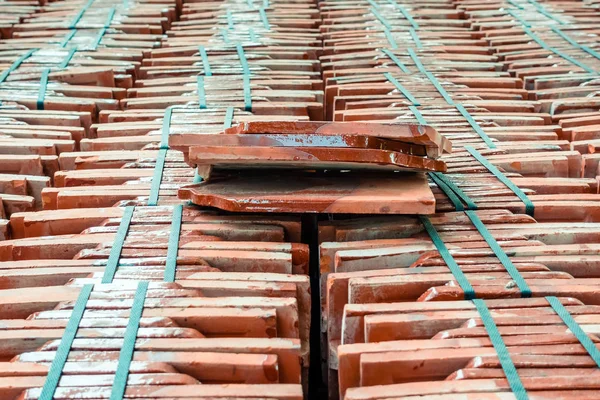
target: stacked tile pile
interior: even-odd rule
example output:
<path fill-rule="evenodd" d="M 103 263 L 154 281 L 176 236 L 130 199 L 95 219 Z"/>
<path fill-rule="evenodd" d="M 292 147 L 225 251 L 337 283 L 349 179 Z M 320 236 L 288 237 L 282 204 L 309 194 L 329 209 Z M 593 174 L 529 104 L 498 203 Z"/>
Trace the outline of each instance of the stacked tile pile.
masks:
<path fill-rule="evenodd" d="M 330 398 L 361 399 L 473 398 L 506 399 L 597 398 L 597 388 L 590 375 L 600 362 L 592 320 L 597 311 L 598 259 L 598 164 L 594 146 L 598 129 L 597 68 L 599 57 L 595 23 L 598 17 L 596 6 L 585 2 L 547 3 L 512 1 L 490 2 L 475 1 L 414 3 L 394 1 L 326 1 L 321 4 L 324 38 L 325 115 L 336 121 L 409 122 L 431 125 L 452 141 L 453 153 L 442 157 L 448 167 L 447 174 L 430 173 L 430 183 L 435 195 L 437 215 L 416 217 L 335 218 L 319 223 L 323 362 Z"/>
<path fill-rule="evenodd" d="M 599 157 L 600 135 L 598 5 L 595 1 L 473 0 L 410 2 L 402 0 L 221 0 L 101 0 L 9 1 L 0 2 L 0 200 L 0 399 L 348 399 L 598 399 L 600 247 Z"/>
<path fill-rule="evenodd" d="M 274 5 L 267 11 L 248 3 L 239 4 L 226 39 L 215 27 L 236 2 L 208 14 L 198 14 L 198 5 L 158 1 L 93 2 L 61 1 L 42 6 L 39 13 L 15 24 L 13 37 L 0 43 L 7 55 L 7 75 L 0 85 L 8 122 L 24 130 L 31 126 L 50 126 L 44 140 L 55 131 L 70 141 L 70 148 L 54 137 L 53 170 L 46 172 L 52 186 L 39 191 L 37 211 L 10 214 L 10 239 L 0 244 L 3 306 L 4 365 L 7 371 L 0 376 L 2 398 L 153 398 L 302 399 L 307 391 L 310 355 L 311 299 L 308 245 L 304 244 L 301 217 L 269 215 L 228 215 L 215 210 L 199 209 L 177 198 L 177 188 L 202 180 L 178 150 L 169 148 L 169 136 L 220 132 L 223 128 L 250 121 L 303 121 L 323 119 L 319 61 L 319 15 L 314 3 L 298 4 L 298 11 Z M 196 22 L 194 45 L 175 43 L 187 17 Z M 289 31 L 282 14 L 291 13 L 293 19 L 303 12 L 313 28 L 307 33 L 303 16 L 297 33 Z M 297 61 L 306 64 L 298 73 L 293 69 Z M 279 51 L 279 42 L 288 43 L 287 51 Z M 246 20 L 250 12 L 261 18 Z M 296 45 L 298 36 L 308 45 Z"/>

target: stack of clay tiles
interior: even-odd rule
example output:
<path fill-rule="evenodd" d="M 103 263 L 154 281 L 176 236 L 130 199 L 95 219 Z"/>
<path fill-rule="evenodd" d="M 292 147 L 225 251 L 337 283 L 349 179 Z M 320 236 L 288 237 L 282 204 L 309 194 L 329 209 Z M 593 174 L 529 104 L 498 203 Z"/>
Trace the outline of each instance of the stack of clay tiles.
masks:
<path fill-rule="evenodd" d="M 310 360 L 311 298 L 308 245 L 304 244 L 301 217 L 273 215 L 236 215 L 195 207 L 177 198 L 177 188 L 202 180 L 179 151 L 168 148 L 169 136 L 216 132 L 246 121 L 305 121 L 322 118 L 322 89 L 318 57 L 320 50 L 318 11 L 313 3 L 299 4 L 312 22 L 307 46 L 294 47 L 303 33 L 288 33 L 284 18 L 282 35 L 275 17 L 267 30 L 262 19 L 245 19 L 245 15 L 259 11 L 252 3 L 221 2 L 222 10 L 238 8 L 227 44 L 220 35 L 221 14 L 214 3 L 215 12 L 198 21 L 205 48 L 200 50 L 200 39 L 193 39 L 195 52 L 183 56 L 184 62 L 207 55 L 211 70 L 201 72 L 190 63 L 189 75 L 175 54 L 168 56 L 176 20 L 195 13 L 192 2 L 183 9 L 180 1 L 53 1 L 13 26 L 12 38 L 0 42 L 6 57 L 6 79 L 0 83 L 1 116 L 6 115 L 6 134 L 22 147 L 37 134 L 55 144 L 52 169 L 43 167 L 49 181 L 40 192 L 38 210 L 10 214 L 10 240 L 0 241 L 0 265 L 3 326 L 0 331 L 4 348 L 0 386 L 1 399 L 122 399 L 302 399 L 307 397 Z M 271 56 L 248 48 L 268 48 L 271 33 L 275 38 L 275 54 L 281 41 L 295 44 L 283 56 L 282 68 L 269 75 L 253 61 Z M 293 20 L 298 14 L 273 3 L 266 14 L 290 13 Z M 174 67 L 154 72 L 159 57 Z M 295 71 L 293 62 L 304 60 L 307 66 Z M 205 105 L 197 88 L 206 89 Z M 265 98 L 262 88 L 276 92 Z M 197 84 L 206 78 L 206 87 Z"/>
<path fill-rule="evenodd" d="M 597 332 L 579 315 L 597 313 L 599 212 L 598 167 L 594 151 L 599 119 L 597 96 L 598 73 L 597 5 L 588 2 L 486 1 L 445 1 L 409 2 L 391 1 L 327 1 L 320 3 L 324 44 L 322 60 L 326 118 L 347 122 L 420 123 L 430 125 L 452 141 L 453 153 L 443 156 L 449 171 L 430 174 L 430 183 L 436 198 L 436 214 L 424 217 L 333 217 L 319 223 L 323 378 L 333 399 L 548 399 L 597 398 L 598 386 L 589 378 L 600 365 L 600 356 L 595 346 Z"/>
<path fill-rule="evenodd" d="M 595 399 L 599 399 L 600 245 L 600 101 L 599 1 L 485 0 L 100 0 L 4 1 L 0 3 L 0 245 L 0 399 L 202 399 L 240 400 Z M 214 201 L 215 186 L 236 202 Z M 279 190 L 266 201 L 256 188 Z M 335 190 L 348 187 L 352 197 Z"/>

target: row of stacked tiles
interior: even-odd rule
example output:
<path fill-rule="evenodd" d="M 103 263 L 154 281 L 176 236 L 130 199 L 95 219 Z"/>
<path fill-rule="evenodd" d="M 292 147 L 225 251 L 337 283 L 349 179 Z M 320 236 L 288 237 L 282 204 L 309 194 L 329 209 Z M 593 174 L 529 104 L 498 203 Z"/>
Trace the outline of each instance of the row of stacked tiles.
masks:
<path fill-rule="evenodd" d="M 301 244 L 301 218 L 286 216 L 233 215 L 185 206 L 181 212 L 173 280 L 166 275 L 178 189 L 196 179 L 183 154 L 166 146 L 182 134 L 216 132 L 240 122 L 322 120 L 427 123 L 453 141 L 454 153 L 443 157 L 449 167 L 446 176 L 478 206 L 475 214 L 529 285 L 533 299 L 517 299 L 522 293 L 482 233 L 432 179 L 438 214 L 429 218 L 479 297 L 485 299 L 531 398 L 596 398 L 595 363 L 543 297 L 556 296 L 590 336 L 597 334 L 598 192 L 598 82 L 597 4 L 591 1 L 554 2 L 518 1 L 326 1 L 319 3 L 265 1 L 144 1 L 63 1 L 40 4 L 6 1 L 0 46 L 1 182 L 5 241 L 0 243 L 5 354 L 0 382 L 1 398 L 39 398 L 82 290 L 94 284 L 53 397 L 58 398 L 110 398 L 140 279 L 149 282 L 124 393 L 131 398 L 174 398 L 299 399 L 306 390 L 311 306 L 307 246 Z M 474 303 L 462 300 L 464 292 L 418 217 L 333 217 L 319 224 L 319 258 L 321 315 L 321 355 L 312 351 L 312 363 L 321 363 L 330 398 L 367 399 L 408 398 L 515 398 Z M 464 146 L 471 146 L 528 196 L 535 210 L 526 216 L 526 204 Z M 123 243 L 116 244 L 127 206 L 135 206 Z M 158 189 L 152 185 L 161 151 L 165 153 Z M 113 248 L 118 248 L 115 273 L 105 280 L 107 265 L 114 265 Z"/>

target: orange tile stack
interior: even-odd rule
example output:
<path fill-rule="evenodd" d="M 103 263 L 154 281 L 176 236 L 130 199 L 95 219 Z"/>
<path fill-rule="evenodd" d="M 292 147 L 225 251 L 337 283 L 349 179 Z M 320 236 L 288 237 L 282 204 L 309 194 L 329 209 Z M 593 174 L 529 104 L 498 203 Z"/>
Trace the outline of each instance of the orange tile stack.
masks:
<path fill-rule="evenodd" d="M 597 347 L 600 279 L 599 88 L 598 3 L 587 0 L 431 0 L 415 2 L 400 0 L 177 0 L 63 0 L 48 2 L 4 1 L 0 7 L 0 218 L 0 399 L 284 399 L 408 399 L 597 399 L 600 356 Z"/>

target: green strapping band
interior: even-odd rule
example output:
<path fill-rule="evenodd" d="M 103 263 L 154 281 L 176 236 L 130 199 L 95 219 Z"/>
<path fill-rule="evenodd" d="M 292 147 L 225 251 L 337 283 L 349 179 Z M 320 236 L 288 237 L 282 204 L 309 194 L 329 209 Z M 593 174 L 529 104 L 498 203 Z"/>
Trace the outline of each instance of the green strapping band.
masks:
<path fill-rule="evenodd" d="M 96 0 L 89 0 L 80 10 L 73 19 L 70 24 L 68 28 L 71 29 L 75 29 L 77 25 L 85 13 L 94 2 Z"/>
<path fill-rule="evenodd" d="M 87 303 L 94 286 L 90 283 L 83 286 L 74 306 L 71 315 L 64 331 L 59 345 L 57 349 L 53 360 L 50 367 L 43 387 L 40 395 L 39 400 L 52 400 L 59 383 L 66 362 L 82 318 L 84 314 Z"/>
<path fill-rule="evenodd" d="M 414 106 L 408 106 L 409 110 L 410 110 L 417 120 L 418 123 L 422 125 L 427 125 L 427 122 L 419 110 Z"/>
<path fill-rule="evenodd" d="M 266 30 L 271 30 L 266 13 L 265 8 L 260 8 L 259 11 L 260 17 L 264 27 L 265 27 Z"/>
<path fill-rule="evenodd" d="M 467 121 L 473 129 L 476 132 L 489 148 L 495 149 L 497 147 L 490 137 L 485 133 L 481 127 L 464 107 L 463 105 L 459 104 L 454 104 L 456 108 Z"/>
<path fill-rule="evenodd" d="M 93 50 L 96 50 L 100 44 L 101 41 L 108 30 L 113 19 L 116 11 L 115 7 L 111 7 L 107 20 L 96 38 L 92 47 Z"/>
<path fill-rule="evenodd" d="M 576 47 L 598 59 L 600 59 L 600 53 L 597 52 L 588 46 L 579 44 L 579 43 L 571 38 L 558 28 L 556 27 L 551 27 L 552 31 L 559 35 L 559 36 L 573 46 Z"/>
<path fill-rule="evenodd" d="M 394 2 L 395 3 L 395 7 L 401 12 L 404 17 L 411 25 L 414 29 L 419 29 L 419 24 L 415 21 L 407 10 L 402 6 Z"/>
<path fill-rule="evenodd" d="M 488 308 L 483 300 L 474 299 L 473 302 L 477 309 L 490 339 L 495 350 L 510 387 L 514 395 L 517 400 L 528 400 L 529 398 L 520 378 L 506 346 L 501 336 Z"/>
<path fill-rule="evenodd" d="M 427 216 L 420 215 L 420 220 L 433 243 L 463 291 L 466 300 L 473 300 L 476 296 L 474 289 L 449 251 L 440 237 L 437 231 Z"/>
<path fill-rule="evenodd" d="M 442 96 L 446 102 L 450 105 L 455 105 L 454 101 L 453 100 L 449 94 L 443 87 L 441 84 L 434 75 L 427 71 L 424 74 L 430 81 L 436 89 Z"/>
<path fill-rule="evenodd" d="M 263 8 L 268 8 L 270 4 L 269 1 L 270 0 L 263 0 Z"/>
<path fill-rule="evenodd" d="M 232 125 L 234 113 L 234 109 L 232 106 L 228 106 L 230 107 L 227 107 L 224 120 L 224 129 L 230 128 Z"/>
<path fill-rule="evenodd" d="M 31 56 L 32 56 L 35 51 L 40 50 L 38 49 L 31 49 L 26 53 L 21 56 L 16 60 L 12 63 L 10 67 L 1 73 L 0 78 L 0 83 L 2 83 L 6 80 L 10 73 L 14 71 L 16 69 L 27 59 Z"/>
<path fill-rule="evenodd" d="M 231 31 L 234 27 L 233 17 L 231 11 L 228 10 L 226 14 L 227 22 L 229 31 L 230 29 Z"/>
<path fill-rule="evenodd" d="M 133 356 L 136 341 L 147 292 L 149 285 L 147 281 L 141 281 L 138 284 L 128 322 L 125 332 L 123 345 L 120 352 L 118 363 L 112 387 L 110 400 L 122 400 L 124 397 L 131 363 Z"/>
<path fill-rule="evenodd" d="M 239 42 L 236 46 L 237 52 L 243 72 L 244 76 L 250 74 L 250 71 L 246 56 L 243 47 Z"/>
<path fill-rule="evenodd" d="M 206 101 L 206 96 L 204 80 L 204 76 L 198 74 L 197 79 L 197 91 L 198 95 L 199 107 L 201 109 L 205 109 L 207 108 Z"/>
<path fill-rule="evenodd" d="M 416 98 L 412 95 L 410 91 L 403 87 L 403 85 L 388 72 L 387 71 L 384 75 L 388 81 L 394 85 L 398 91 L 400 91 L 406 98 L 408 100 L 415 106 L 419 106 L 421 105 Z"/>
<path fill-rule="evenodd" d="M 407 67 L 403 64 L 397 56 L 388 50 L 386 49 L 382 49 L 381 51 L 388 57 L 405 73 L 409 74 L 410 72 Z"/>
<path fill-rule="evenodd" d="M 162 182 L 164 167 L 168 150 L 169 149 L 160 149 L 157 157 L 154 169 L 151 186 L 149 198 L 148 202 L 148 206 L 156 206 L 158 201 L 160 190 L 160 186 Z"/>
<path fill-rule="evenodd" d="M 512 6 L 520 10 L 522 10 L 525 8 L 523 7 L 512 0 L 506 0 L 508 4 L 509 3 Z"/>
<path fill-rule="evenodd" d="M 244 75 L 243 78 L 243 91 L 244 95 L 245 111 L 247 111 L 251 112 L 252 110 L 252 99 L 251 95 L 250 76 L 248 75 Z"/>
<path fill-rule="evenodd" d="M 49 68 L 45 68 L 42 73 L 38 95 L 36 103 L 36 106 L 37 110 L 44 110 L 44 102 L 48 83 L 50 70 Z"/>
<path fill-rule="evenodd" d="M 383 30 L 387 40 L 390 45 L 390 48 L 393 49 L 398 49 L 398 46 L 390 30 L 386 28 L 383 29 Z"/>
<path fill-rule="evenodd" d="M 548 45 L 540 38 L 528 28 L 524 26 L 525 33 L 529 36 L 544 49 L 552 52 L 562 58 L 583 69 L 587 72 L 591 73 L 595 73 L 594 69 L 566 54 L 555 48 Z"/>
<path fill-rule="evenodd" d="M 207 52 L 204 46 L 199 46 L 199 51 L 202 61 L 205 76 L 212 76 L 212 73 L 208 57 Z"/>
<path fill-rule="evenodd" d="M 517 15 L 514 11 L 510 9 L 506 9 L 507 14 L 508 13 L 520 23 L 524 26 L 527 27 L 531 27 L 531 25 L 526 21 Z"/>
<path fill-rule="evenodd" d="M 465 209 L 463 203 L 466 204 L 468 210 L 473 210 L 477 209 L 477 205 L 475 203 L 468 195 L 446 176 L 442 173 L 438 172 L 430 172 L 429 175 L 436 184 L 449 198 L 455 207 L 457 211 L 464 211 Z"/>
<path fill-rule="evenodd" d="M 174 282 L 176 278 L 177 259 L 182 221 L 183 205 L 174 205 L 171 221 L 171 228 L 169 237 L 167 254 L 164 275 L 164 282 Z"/>
<path fill-rule="evenodd" d="M 391 30 L 393 29 L 389 23 L 375 8 L 371 8 L 370 11 L 376 18 L 386 29 Z"/>
<path fill-rule="evenodd" d="M 465 146 L 464 148 L 487 169 L 501 181 L 505 185 L 524 203 L 525 207 L 525 213 L 531 216 L 534 216 L 534 205 L 524 192 L 519 188 L 511 181 L 496 167 L 490 163 L 487 159 L 471 146 Z"/>
<path fill-rule="evenodd" d="M 203 181 L 203 179 L 199 174 L 197 169 L 198 168 L 194 169 L 194 174 L 193 181 L 191 181 L 195 184 L 199 183 Z"/>
<path fill-rule="evenodd" d="M 423 48 L 423 46 L 418 35 L 418 34 L 415 29 L 411 27 L 409 30 L 409 32 L 418 50 Z"/>
<path fill-rule="evenodd" d="M 66 46 L 69 42 L 75 35 L 77 32 L 77 30 L 71 30 L 65 37 L 61 42 L 60 45 L 61 48 L 65 48 Z"/>
<path fill-rule="evenodd" d="M 257 41 L 257 38 L 253 28 L 249 28 L 248 32 L 249 34 L 250 41 L 255 42 Z"/>
<path fill-rule="evenodd" d="M 222 36 L 223 36 L 224 43 L 229 44 L 230 42 L 227 30 L 225 29 L 221 29 L 220 31 Z"/>
<path fill-rule="evenodd" d="M 529 3 L 535 7 L 538 12 L 550 19 L 560 24 L 565 24 L 565 22 L 555 16 L 551 13 L 546 10 L 543 6 L 536 1 L 534 0 L 528 0 Z"/>
<path fill-rule="evenodd" d="M 367 1 L 372 7 L 376 9 L 380 9 L 380 6 L 372 0 L 367 0 Z"/>
<path fill-rule="evenodd" d="M 527 298 L 531 297 L 531 290 L 526 282 L 520 273 L 514 265 L 508 256 L 500 246 L 481 220 L 472 209 L 464 212 L 469 218 L 480 234 L 509 274 L 521 292 L 521 296 Z"/>
<path fill-rule="evenodd" d="M 167 149 L 169 148 L 168 144 L 168 140 L 170 132 L 170 128 L 173 110 L 172 107 L 168 107 L 165 111 L 163 118 L 162 128 L 161 131 L 161 136 L 160 149 Z"/>
<path fill-rule="evenodd" d="M 580 325 L 576 322 L 569 312 L 561 303 L 558 298 L 551 296 L 547 296 L 546 299 L 548 301 L 552 308 L 582 345 L 599 368 L 600 366 L 600 352 L 593 341 L 589 337 L 583 330 Z"/>
<path fill-rule="evenodd" d="M 68 53 L 65 58 L 59 66 L 59 68 L 63 69 L 67 67 L 71 61 L 77 51 L 77 49 L 71 49 Z"/>
<path fill-rule="evenodd" d="M 134 206 L 127 206 L 125 209 L 112 246 L 101 283 L 112 283 L 118 267 L 123 246 L 128 232 L 135 208 Z"/>
<path fill-rule="evenodd" d="M 415 63 L 417 67 L 430 81 L 436 89 L 448 104 L 455 107 L 467 121 L 473 129 L 476 132 L 489 148 L 496 148 L 496 146 L 489 136 L 485 133 L 481 127 L 464 107 L 460 104 L 456 104 L 448 93 L 434 75 L 427 71 L 412 48 L 408 49 L 408 53 Z"/>

